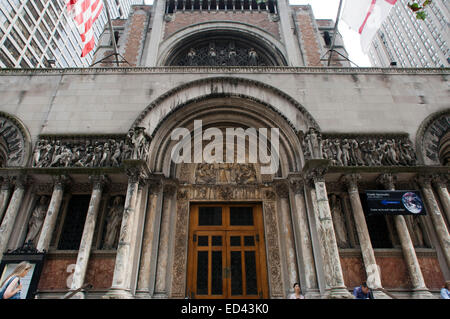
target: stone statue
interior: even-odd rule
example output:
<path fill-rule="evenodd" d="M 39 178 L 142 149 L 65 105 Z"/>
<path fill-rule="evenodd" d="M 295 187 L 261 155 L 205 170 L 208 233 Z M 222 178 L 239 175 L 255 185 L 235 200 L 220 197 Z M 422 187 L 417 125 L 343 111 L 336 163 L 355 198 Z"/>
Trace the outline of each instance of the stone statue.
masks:
<path fill-rule="evenodd" d="M 28 223 L 28 232 L 26 236 L 25 243 L 32 242 L 34 243 L 36 241 L 37 237 L 41 230 L 46 214 L 48 206 L 48 198 L 45 196 L 41 196 L 37 202 L 36 206 L 33 211 Z"/>
<path fill-rule="evenodd" d="M 336 239 L 337 243 L 340 248 L 347 248 L 348 246 L 347 232 L 346 228 L 345 221 L 343 214 L 341 200 L 336 194 L 330 194 L 330 206 L 333 223 L 335 231 Z"/>
<path fill-rule="evenodd" d="M 228 56 L 229 64 L 227 65 L 233 66 L 237 65 L 236 57 L 237 57 L 236 51 L 234 49 L 230 49 L 229 54 L 228 52 Z"/>
<path fill-rule="evenodd" d="M 250 66 L 256 66 L 258 65 L 257 61 L 258 55 L 255 50 L 254 48 L 251 48 L 248 53 L 249 65 Z"/>
<path fill-rule="evenodd" d="M 118 237 L 120 230 L 123 212 L 124 208 L 124 204 L 122 196 L 114 197 L 112 206 L 110 206 L 106 221 L 107 222 L 106 231 L 105 237 L 103 245 L 103 249 L 114 249 L 116 246 L 116 241 Z"/>
<path fill-rule="evenodd" d="M 214 47 L 210 47 L 208 54 L 209 65 L 214 66 L 216 65 L 216 57 L 217 55 L 215 50 Z"/>
<path fill-rule="evenodd" d="M 196 66 L 196 50 L 195 52 L 194 48 L 190 48 L 190 49 L 187 55 L 188 59 L 188 65 L 194 66 L 195 64 Z"/>
<path fill-rule="evenodd" d="M 306 145 L 308 148 L 311 155 L 312 159 L 318 159 L 322 158 L 321 149 L 320 144 L 321 146 L 321 137 L 320 133 L 318 133 L 316 129 L 312 127 L 311 126 L 305 136 L 305 141 Z"/>

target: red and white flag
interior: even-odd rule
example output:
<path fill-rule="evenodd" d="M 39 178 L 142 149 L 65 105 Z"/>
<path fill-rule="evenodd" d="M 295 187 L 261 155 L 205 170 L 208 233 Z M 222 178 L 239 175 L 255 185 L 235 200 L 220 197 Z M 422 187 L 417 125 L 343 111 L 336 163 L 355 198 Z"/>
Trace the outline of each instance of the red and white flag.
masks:
<path fill-rule="evenodd" d="M 67 9 L 69 13 L 75 21 L 82 40 L 82 52 L 81 57 L 85 56 L 94 48 L 95 44 L 94 34 L 92 28 L 93 24 L 101 13 L 103 6 L 102 0 L 66 0 Z"/>
<path fill-rule="evenodd" d="M 360 35 L 361 46 L 363 51 L 367 52 L 369 46 L 371 41 L 382 24 L 397 1 L 398 0 L 346 0 L 343 10 L 342 18 L 353 30 L 357 31 Z"/>

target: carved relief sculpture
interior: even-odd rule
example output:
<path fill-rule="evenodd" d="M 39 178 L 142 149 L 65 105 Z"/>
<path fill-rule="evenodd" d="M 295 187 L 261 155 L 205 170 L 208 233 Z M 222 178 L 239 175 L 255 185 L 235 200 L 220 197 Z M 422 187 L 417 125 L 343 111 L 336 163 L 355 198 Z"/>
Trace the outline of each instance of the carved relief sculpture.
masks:
<path fill-rule="evenodd" d="M 116 138 L 99 137 L 75 138 L 70 138 L 51 140 L 48 138 L 43 138 L 37 141 L 33 154 L 32 167 L 119 167 L 124 159 L 137 159 L 147 161 L 150 143 L 150 139 L 146 136 L 142 127 L 136 127 L 128 132 L 126 137 Z"/>
<path fill-rule="evenodd" d="M 28 223 L 28 232 L 25 239 L 25 243 L 31 243 L 35 244 L 37 237 L 40 232 L 46 215 L 49 202 L 47 196 L 41 196 L 38 200 L 36 206 L 33 211 Z"/>
<path fill-rule="evenodd" d="M 21 166 L 25 164 L 26 156 L 26 140 L 22 131 L 19 126 L 14 123 L 14 121 L 6 117 L 0 116 L 0 167 L 10 166 Z"/>
<path fill-rule="evenodd" d="M 349 247 L 347 234 L 347 230 L 345 220 L 345 218 L 343 214 L 342 205 L 341 199 L 335 194 L 331 194 L 329 200 L 332 218 L 336 236 L 337 243 L 339 248 L 347 248 Z"/>
<path fill-rule="evenodd" d="M 113 202 L 109 209 L 106 221 L 106 231 L 103 245 L 103 249 L 114 249 L 117 244 L 117 240 L 121 225 L 122 218 L 124 207 L 124 201 L 122 196 L 117 196 L 113 198 Z"/>

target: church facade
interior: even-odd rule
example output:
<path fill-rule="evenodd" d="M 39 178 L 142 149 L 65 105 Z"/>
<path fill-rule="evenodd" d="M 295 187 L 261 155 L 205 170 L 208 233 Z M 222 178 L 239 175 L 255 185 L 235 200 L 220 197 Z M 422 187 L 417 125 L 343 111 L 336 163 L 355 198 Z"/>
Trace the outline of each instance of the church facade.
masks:
<path fill-rule="evenodd" d="M 330 68 L 327 64 L 333 22 L 315 19 L 310 6 L 292 6 L 286 1 L 155 1 L 153 6 L 134 6 L 128 19 L 113 21 L 120 57 L 120 67 L 114 66 L 107 30 L 95 55 L 95 67 L 79 69 L 0 69 L 0 173 L 2 185 L 0 193 L 0 246 L 3 260 L 42 254 L 34 298 L 60 298 L 72 290 L 80 298 L 287 298 L 298 281 L 306 298 L 352 298 L 351 290 L 365 280 L 378 298 L 438 298 L 440 288 L 450 277 L 450 199 L 448 191 L 450 152 L 448 69 L 351 68 L 339 35 Z M 397 190 L 419 195 L 422 214 L 368 214 L 367 193 L 397 194 Z"/>

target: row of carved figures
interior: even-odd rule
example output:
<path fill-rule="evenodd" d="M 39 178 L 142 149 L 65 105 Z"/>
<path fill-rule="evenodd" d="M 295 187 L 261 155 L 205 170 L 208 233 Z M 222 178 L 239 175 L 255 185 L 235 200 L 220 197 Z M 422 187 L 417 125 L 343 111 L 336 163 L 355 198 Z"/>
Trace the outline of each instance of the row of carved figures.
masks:
<path fill-rule="evenodd" d="M 33 155 L 32 167 L 119 167 L 124 159 L 141 159 L 146 161 L 148 155 L 149 139 L 145 136 L 143 128 L 138 127 L 129 131 L 125 138 L 97 139 L 93 138 L 76 141 L 68 141 L 41 139 L 37 142 Z"/>
<path fill-rule="evenodd" d="M 334 165 L 343 166 L 410 166 L 416 164 L 416 154 L 410 142 L 405 137 L 395 137 L 391 138 L 373 137 L 344 138 L 338 137 L 328 137 L 323 139 L 321 133 L 311 127 L 303 139 L 303 148 L 306 159 L 330 159 Z"/>

